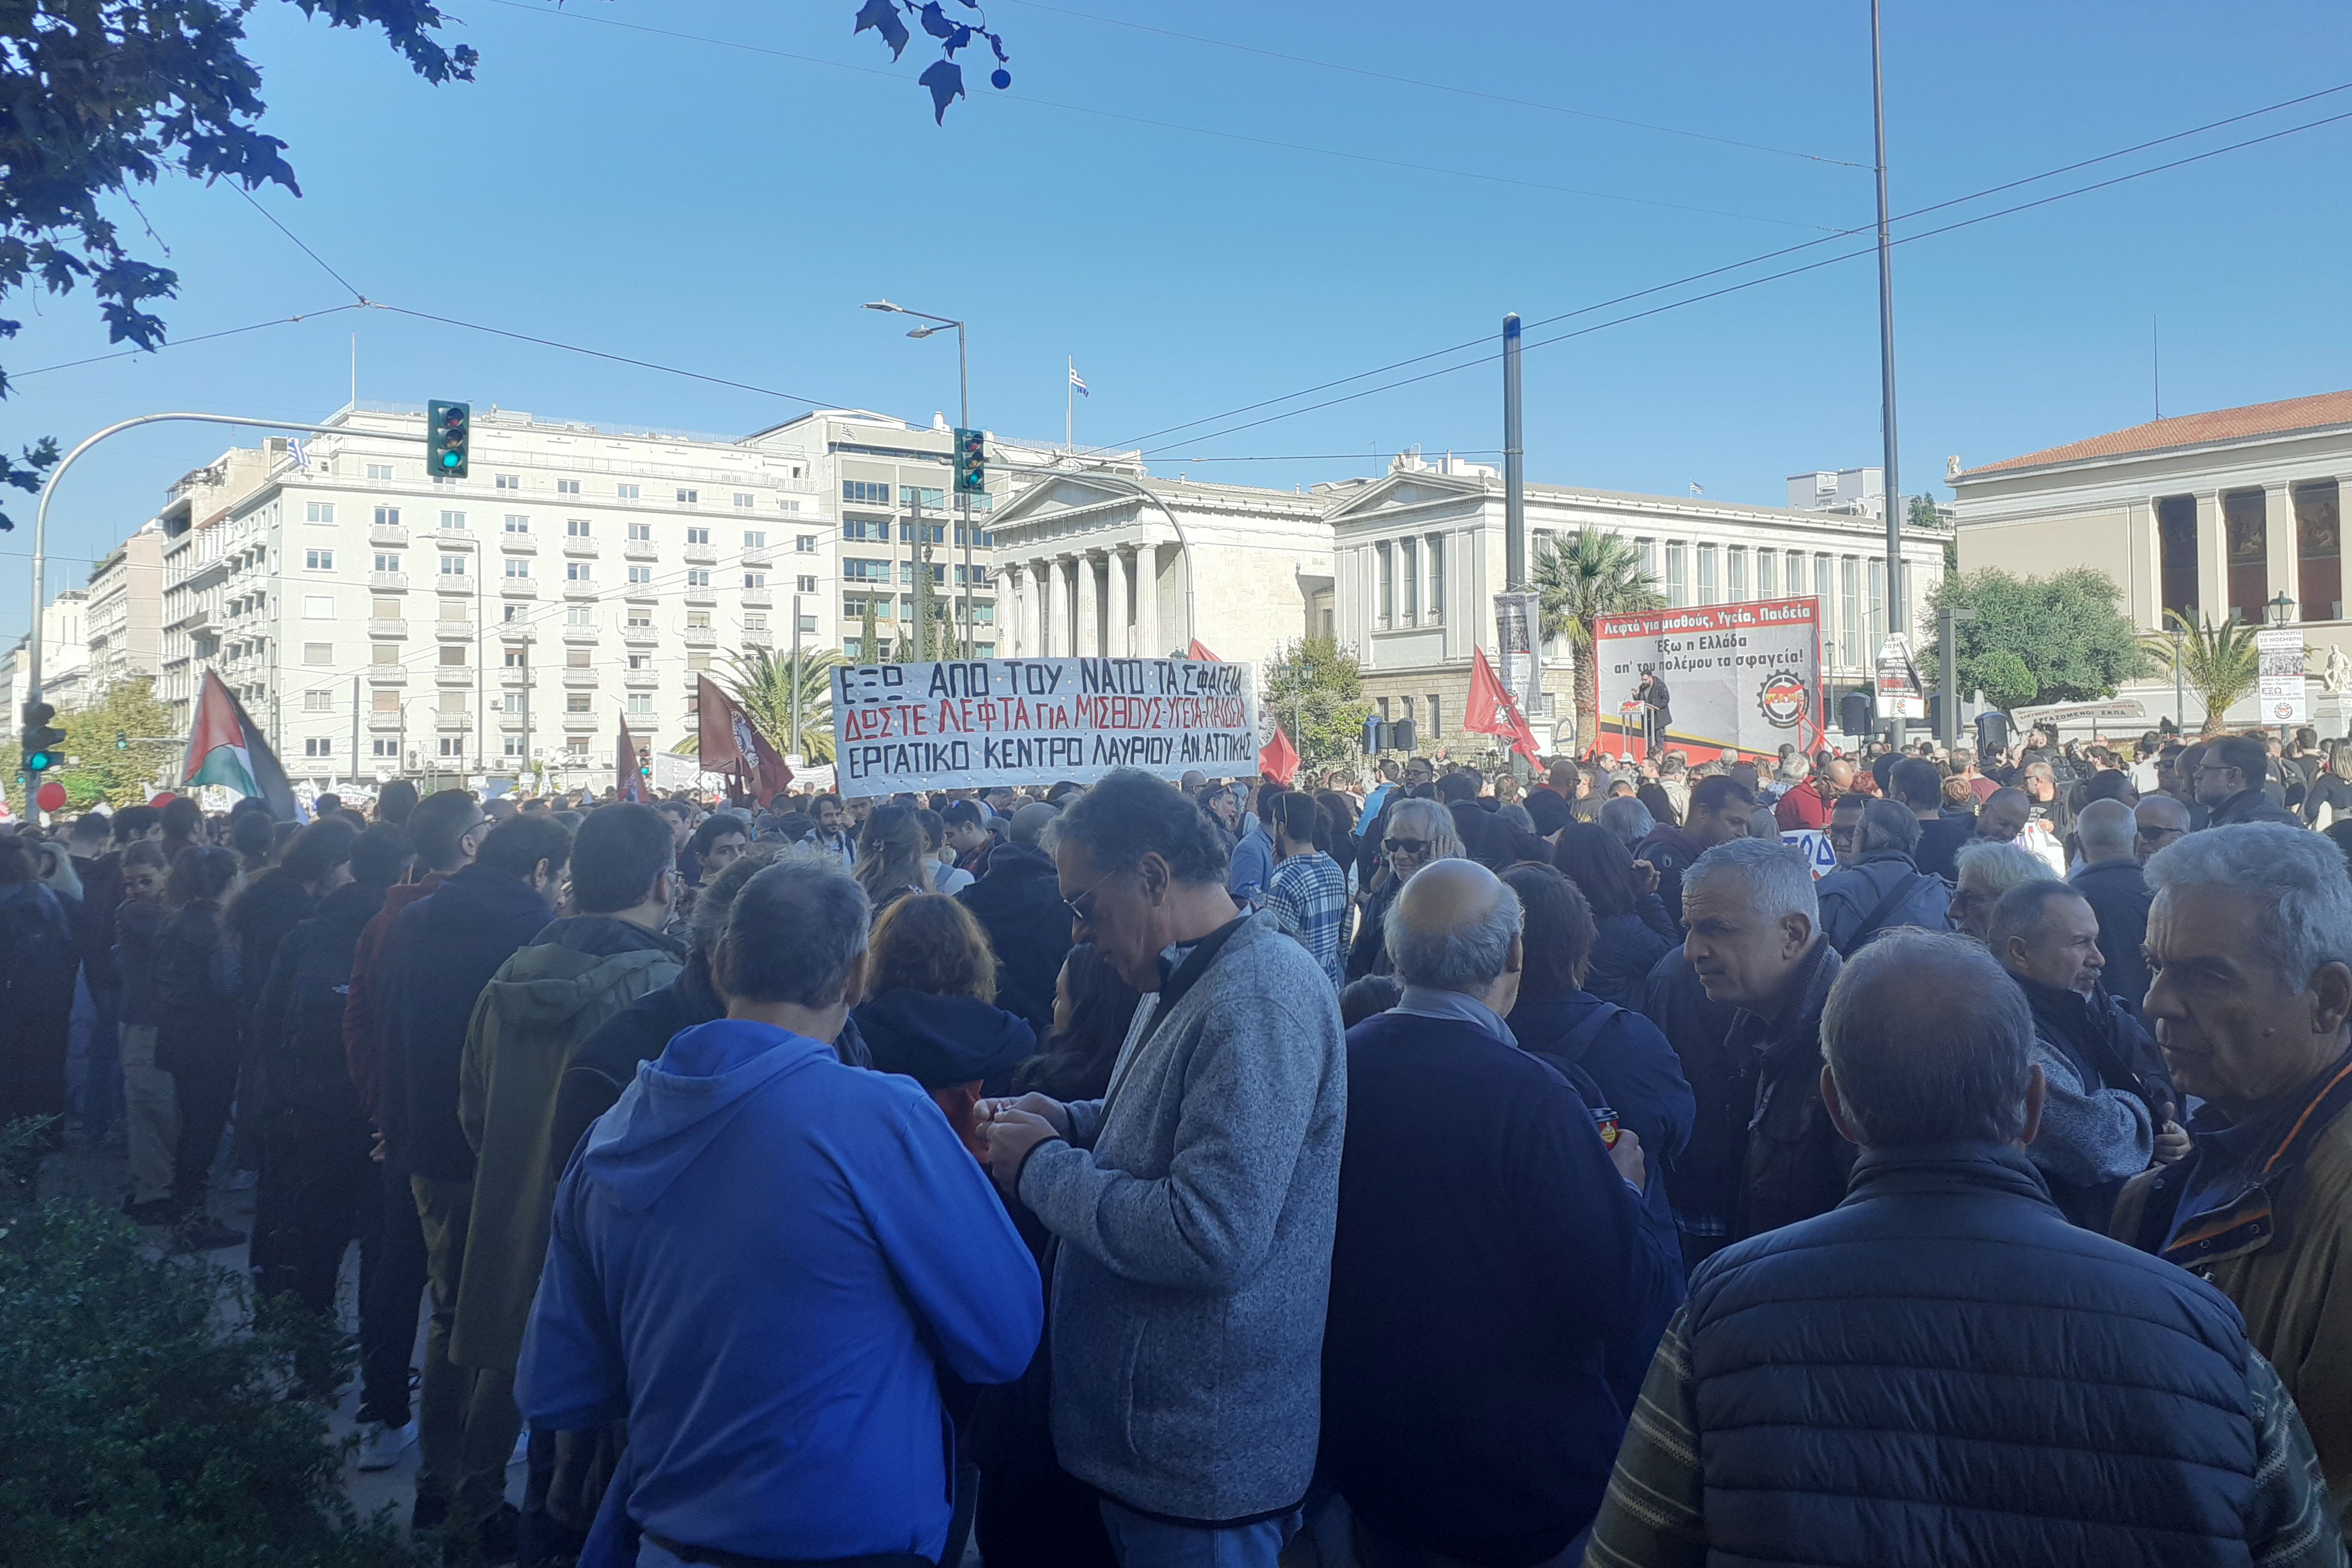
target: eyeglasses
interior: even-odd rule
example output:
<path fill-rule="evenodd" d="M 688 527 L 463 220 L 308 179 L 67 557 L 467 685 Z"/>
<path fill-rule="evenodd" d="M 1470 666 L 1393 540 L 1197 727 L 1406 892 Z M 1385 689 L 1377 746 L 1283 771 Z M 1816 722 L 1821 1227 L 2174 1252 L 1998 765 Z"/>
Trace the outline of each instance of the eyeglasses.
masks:
<path fill-rule="evenodd" d="M 1382 840 L 1382 847 L 1387 852 L 1423 856 L 1430 850 L 1433 841 L 1423 839 L 1407 839 L 1390 837 Z"/>
<path fill-rule="evenodd" d="M 1062 900 L 1063 905 L 1078 923 L 1090 925 L 1093 903 L 1101 889 L 1122 872 L 1114 871 L 1106 875 L 1086 891 L 1072 898 Z"/>

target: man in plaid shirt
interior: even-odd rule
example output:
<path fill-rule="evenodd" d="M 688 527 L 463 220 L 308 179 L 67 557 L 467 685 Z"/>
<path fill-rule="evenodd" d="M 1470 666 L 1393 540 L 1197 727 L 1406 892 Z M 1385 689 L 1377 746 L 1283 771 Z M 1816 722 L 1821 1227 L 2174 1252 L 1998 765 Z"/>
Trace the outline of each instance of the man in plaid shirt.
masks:
<path fill-rule="evenodd" d="M 1268 882 L 1265 909 L 1282 931 L 1298 940 L 1337 988 L 1342 984 L 1349 903 L 1345 875 L 1322 847 L 1330 841 L 1331 827 L 1320 805 L 1305 794 L 1286 793 L 1276 801 L 1273 815 L 1277 864 Z"/>

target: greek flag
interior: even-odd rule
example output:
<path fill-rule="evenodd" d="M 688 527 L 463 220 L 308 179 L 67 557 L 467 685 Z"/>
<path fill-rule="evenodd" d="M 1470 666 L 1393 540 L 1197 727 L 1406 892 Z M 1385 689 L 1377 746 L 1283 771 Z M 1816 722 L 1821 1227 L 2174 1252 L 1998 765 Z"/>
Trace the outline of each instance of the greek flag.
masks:
<path fill-rule="evenodd" d="M 1090 392 L 1086 383 L 1076 370 L 1074 364 L 1069 367 L 1068 375 L 1069 385 L 1078 395 L 1090 395 Z"/>

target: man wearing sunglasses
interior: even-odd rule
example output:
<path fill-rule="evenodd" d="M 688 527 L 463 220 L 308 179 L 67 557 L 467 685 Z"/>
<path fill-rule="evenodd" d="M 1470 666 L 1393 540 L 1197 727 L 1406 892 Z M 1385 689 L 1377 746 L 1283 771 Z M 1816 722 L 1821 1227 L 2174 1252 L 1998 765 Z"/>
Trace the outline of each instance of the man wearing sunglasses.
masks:
<path fill-rule="evenodd" d="M 1143 999 L 1104 1099 L 1066 1105 L 1038 1094 L 982 1103 L 992 1176 L 1061 1240 L 1052 1293 L 1055 1445 L 1069 1472 L 1099 1492 L 1104 1523 L 1121 1562 L 1272 1567 L 1295 1530 L 1318 1449 L 1321 1349 L 1345 1114 L 1345 1056 L 1336 993 L 1312 958 L 1269 919 L 1249 915 L 1227 893 L 1225 844 L 1199 807 L 1160 779 L 1122 769 L 1072 801 L 1048 836 L 1076 941 L 1087 942 Z"/>

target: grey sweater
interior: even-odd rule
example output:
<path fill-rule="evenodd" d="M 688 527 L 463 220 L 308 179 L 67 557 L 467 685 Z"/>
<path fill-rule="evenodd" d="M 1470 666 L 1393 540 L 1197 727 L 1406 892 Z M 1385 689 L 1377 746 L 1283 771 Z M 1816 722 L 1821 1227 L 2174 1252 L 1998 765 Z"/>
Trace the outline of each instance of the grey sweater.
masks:
<path fill-rule="evenodd" d="M 1335 994 L 1311 956 L 1264 918 L 1251 918 L 1233 933 L 1154 1032 L 1155 993 L 1139 1008 L 1105 1100 L 1071 1105 L 1072 1138 L 1039 1146 L 1020 1175 L 1020 1195 L 1062 1242 L 1052 1296 L 1053 1433 L 1064 1467 L 1135 1511 L 1207 1524 L 1272 1516 L 1300 1502 L 1311 1477 L 1319 1438 L 1320 1362 L 1345 1118 L 1345 1048 Z"/>

